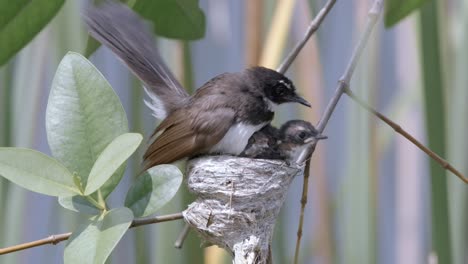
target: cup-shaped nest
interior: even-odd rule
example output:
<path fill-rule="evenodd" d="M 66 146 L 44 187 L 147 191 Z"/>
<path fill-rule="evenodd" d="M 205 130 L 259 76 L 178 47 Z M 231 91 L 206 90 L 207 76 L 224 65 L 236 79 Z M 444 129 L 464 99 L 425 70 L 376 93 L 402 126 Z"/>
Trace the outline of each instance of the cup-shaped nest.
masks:
<path fill-rule="evenodd" d="M 234 256 L 234 263 L 269 263 L 269 248 L 275 223 L 291 182 L 294 177 L 303 171 L 303 166 L 290 165 L 283 161 L 245 158 L 229 156 L 203 156 L 189 161 L 187 167 L 187 183 L 189 190 L 198 197 L 183 213 L 185 221 L 195 229 L 208 243 L 217 245 L 226 249 Z"/>

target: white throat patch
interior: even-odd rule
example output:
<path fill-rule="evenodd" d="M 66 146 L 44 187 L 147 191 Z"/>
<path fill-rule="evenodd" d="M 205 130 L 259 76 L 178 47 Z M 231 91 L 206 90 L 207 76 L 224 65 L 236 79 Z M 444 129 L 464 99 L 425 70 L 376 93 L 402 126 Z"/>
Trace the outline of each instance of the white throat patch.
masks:
<path fill-rule="evenodd" d="M 275 112 L 277 110 L 278 104 L 277 104 L 269 99 L 265 97 L 265 99 L 264 99 L 266 104 L 267 104 L 269 110 L 273 112 Z"/>

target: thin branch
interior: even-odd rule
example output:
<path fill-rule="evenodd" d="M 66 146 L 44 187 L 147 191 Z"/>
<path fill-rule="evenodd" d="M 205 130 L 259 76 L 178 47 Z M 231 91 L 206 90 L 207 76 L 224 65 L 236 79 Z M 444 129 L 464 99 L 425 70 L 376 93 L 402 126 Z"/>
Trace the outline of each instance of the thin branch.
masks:
<path fill-rule="evenodd" d="M 153 217 L 149 218 L 141 219 L 135 219 L 132 223 L 130 227 L 131 228 L 140 226 L 145 225 L 153 224 L 158 223 L 172 221 L 182 219 L 183 217 L 182 213 L 173 213 L 175 214 L 171 214 Z"/>
<path fill-rule="evenodd" d="M 46 238 L 21 244 L 0 249 L 0 255 L 6 254 L 31 248 L 44 245 L 51 244 L 55 245 L 63 241 L 68 240 L 72 233 L 67 233 L 51 235 Z M 176 214 L 171 214 L 142 219 L 135 219 L 130 226 L 130 228 L 146 225 L 182 219 L 183 217 L 182 213 L 174 213 Z"/>
<path fill-rule="evenodd" d="M 441 157 L 425 146 L 410 134 L 404 130 L 401 126 L 397 124 L 387 117 L 376 110 L 366 103 L 360 99 L 347 87 L 344 92 L 352 99 L 362 107 L 377 117 L 392 128 L 398 133 L 407 139 L 416 146 L 424 152 L 435 161 L 440 164 L 443 168 L 451 172 L 465 183 L 468 184 L 468 180 L 461 172 L 456 169 L 447 161 Z"/>
<path fill-rule="evenodd" d="M 305 184 L 305 182 L 308 182 L 310 174 L 310 160 L 306 162 L 306 163 L 304 171 L 304 181 L 302 193 L 303 194 L 301 200 L 301 209 L 300 213 L 299 222 L 297 233 L 297 239 L 295 248 L 294 261 L 293 263 L 297 264 L 298 262 L 300 247 L 302 235 L 303 230 L 302 230 L 304 218 L 305 207 L 307 203 L 307 195 L 303 195 L 308 193 L 308 184 Z"/>
<path fill-rule="evenodd" d="M 356 48 L 353 53 L 346 69 L 340 80 L 333 96 L 329 102 L 326 109 L 317 126 L 317 130 L 321 133 L 323 132 L 329 120 L 335 109 L 338 102 L 345 90 L 348 86 L 358 61 L 373 29 L 383 8 L 383 0 L 375 0 L 372 5 L 368 14 L 368 18 L 364 32 L 359 40 Z M 307 196 L 309 172 L 305 170 L 304 177 L 303 190 L 301 202 L 301 210 L 298 229 L 298 236 L 296 246 L 296 251 L 294 259 L 294 263 L 296 264 L 298 260 L 299 251 L 302 232 L 303 219 L 304 217 L 305 204 L 307 200 Z M 311 156 L 315 150 L 316 143 L 311 146 Z M 310 167 L 310 159 L 306 161 L 306 167 Z"/>
<path fill-rule="evenodd" d="M 333 97 L 330 101 L 324 113 L 317 126 L 317 130 L 321 133 L 323 132 L 331 116 L 335 109 L 338 102 L 346 87 L 349 86 L 350 81 L 358 60 L 369 38 L 371 32 L 374 27 L 381 12 L 383 4 L 383 0 L 375 0 L 368 14 L 368 20 L 363 34 L 360 39 L 356 48 L 353 53 L 350 61 L 342 77 L 341 77 Z"/>
<path fill-rule="evenodd" d="M 174 244 L 174 247 L 178 249 L 181 249 L 185 240 L 189 233 L 190 229 L 190 228 L 189 224 L 186 223 L 183 228 L 179 235 Z"/>
<path fill-rule="evenodd" d="M 302 40 L 298 43 L 281 64 L 276 71 L 284 74 L 290 66 L 293 61 L 294 61 L 298 54 L 311 36 L 315 33 L 324 19 L 335 4 L 336 0 L 329 0 L 326 4 L 320 11 L 314 19 L 309 26 L 305 35 Z"/>
<path fill-rule="evenodd" d="M 62 241 L 66 240 L 70 237 L 72 233 L 70 232 L 68 233 L 67 233 L 51 235 L 46 238 L 34 241 L 21 244 L 13 246 L 0 249 L 0 255 L 6 254 L 31 248 L 48 244 L 52 244 L 55 245 Z"/>

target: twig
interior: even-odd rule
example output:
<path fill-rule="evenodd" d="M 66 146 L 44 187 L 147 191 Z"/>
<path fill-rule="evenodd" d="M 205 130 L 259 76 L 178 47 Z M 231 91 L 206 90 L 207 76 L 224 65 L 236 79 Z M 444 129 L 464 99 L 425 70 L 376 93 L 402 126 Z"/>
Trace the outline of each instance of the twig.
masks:
<path fill-rule="evenodd" d="M 182 213 L 173 213 L 175 214 L 171 214 L 153 217 L 149 218 L 139 219 L 135 219 L 132 223 L 130 227 L 131 228 L 140 226 L 170 221 L 178 220 L 183 218 Z"/>
<path fill-rule="evenodd" d="M 364 48 L 375 25 L 383 7 L 383 0 L 375 0 L 368 14 L 368 20 L 364 32 L 361 37 L 346 69 L 338 84 L 333 97 L 329 102 L 326 109 L 317 126 L 317 130 L 321 133 L 323 132 L 330 118 L 334 111 L 339 100 L 344 92 L 346 87 L 349 86 L 350 81 L 358 60 Z M 305 205 L 307 198 L 308 182 L 309 172 L 305 170 L 304 175 L 303 192 L 301 202 L 301 212 L 299 221 L 298 232 L 294 261 L 295 264 L 297 264 L 301 238 L 300 233 L 302 236 L 302 228 L 304 215 Z M 315 150 L 316 142 L 311 147 L 311 156 Z M 306 167 L 310 167 L 310 159 L 307 160 Z"/>
<path fill-rule="evenodd" d="M 294 261 L 293 263 L 298 263 L 299 254 L 300 246 L 302 235 L 302 230 L 304 217 L 305 207 L 307 203 L 307 195 L 303 195 L 308 193 L 308 184 L 305 184 L 305 182 L 308 182 L 310 174 L 310 161 L 309 159 L 306 163 L 304 171 L 304 181 L 302 193 L 303 194 L 301 200 L 301 209 L 300 213 L 299 222 L 297 233 L 297 239 L 295 248 Z"/>
<path fill-rule="evenodd" d="M 349 86 L 350 81 L 358 60 L 366 44 L 372 30 L 375 25 L 380 14 L 382 9 L 383 4 L 383 0 L 375 0 L 368 14 L 368 20 L 363 34 L 360 39 L 358 44 L 352 55 L 351 59 L 343 75 L 340 79 L 334 95 L 330 101 L 326 109 L 317 126 L 317 130 L 321 133 L 323 132 L 341 96 L 344 92 L 346 87 Z"/>
<path fill-rule="evenodd" d="M 326 4 L 320 11 L 314 19 L 309 26 L 305 35 L 303 38 L 294 48 L 288 55 L 277 69 L 276 71 L 281 73 L 285 73 L 300 51 L 306 43 L 313 33 L 315 33 L 324 19 L 335 4 L 336 0 L 329 0 Z"/>
<path fill-rule="evenodd" d="M 62 241 L 66 240 L 70 237 L 72 233 L 70 232 L 68 233 L 67 233 L 51 235 L 46 238 L 34 241 L 21 244 L 13 246 L 0 249 L 0 255 L 6 254 L 31 248 L 48 244 L 52 244 L 55 245 Z"/>
<path fill-rule="evenodd" d="M 0 249 L 0 255 L 6 254 L 31 248 L 44 245 L 51 244 L 55 245 L 63 241 L 68 240 L 72 233 L 67 233 L 51 235 L 46 238 L 13 246 L 8 247 Z M 151 224 L 164 222 L 176 220 L 183 218 L 182 213 L 174 213 L 176 214 L 171 214 L 142 219 L 135 219 L 130 226 L 130 228 Z"/>
<path fill-rule="evenodd" d="M 182 230 L 179 235 L 174 244 L 174 247 L 178 249 L 181 249 L 186 238 L 190 230 L 190 228 L 189 224 L 185 223 L 185 224 Z"/>
<path fill-rule="evenodd" d="M 390 119 L 376 110 L 366 103 L 357 97 L 349 88 L 345 88 L 345 93 L 352 99 L 362 107 L 377 117 L 392 128 L 398 133 L 407 139 L 415 145 L 443 167 L 451 172 L 456 176 L 462 180 L 463 182 L 468 184 L 468 180 L 461 172 L 456 169 L 447 161 L 441 157 L 425 146 L 415 138 L 407 132 L 399 125 L 394 122 Z"/>

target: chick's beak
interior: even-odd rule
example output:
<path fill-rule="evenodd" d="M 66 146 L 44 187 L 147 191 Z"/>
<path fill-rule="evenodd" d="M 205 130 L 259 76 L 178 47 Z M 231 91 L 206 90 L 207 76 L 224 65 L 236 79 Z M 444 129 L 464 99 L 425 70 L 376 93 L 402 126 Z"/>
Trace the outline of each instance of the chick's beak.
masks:
<path fill-rule="evenodd" d="M 318 134 L 320 135 L 316 135 L 316 136 L 305 139 L 304 142 L 306 144 L 311 142 L 320 140 L 325 139 L 329 138 L 328 137 L 324 135 Z"/>
<path fill-rule="evenodd" d="M 329 138 L 328 137 L 328 136 L 320 134 L 315 137 L 317 140 L 321 140 Z"/>

